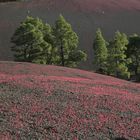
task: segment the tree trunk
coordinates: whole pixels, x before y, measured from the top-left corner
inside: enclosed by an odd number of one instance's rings
[[[116,67],[115,71],[115,75],[118,79],[119,76],[118,67],[118,61],[119,60],[115,59]]]
[[[48,53],[49,59],[50,60],[46,59],[48,60],[48,64],[52,64],[53,63],[52,60],[53,55],[54,51],[52,47],[51,52],[50,56]]]
[[[138,73],[138,68],[136,66],[135,70],[135,74],[137,77]]]
[[[28,60],[27,59],[27,48],[25,48],[24,51],[24,61]]]
[[[61,47],[60,45],[61,49],[61,62],[62,66],[65,66],[64,57],[64,52],[62,43],[62,39],[61,42]]]

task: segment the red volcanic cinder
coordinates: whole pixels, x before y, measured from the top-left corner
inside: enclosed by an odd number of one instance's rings
[[[136,140],[140,138],[140,85],[111,77],[76,69],[54,66],[50,66],[38,65],[26,63],[0,62],[0,137],[2,140],[23,139],[31,139],[54,140],[66,139],[77,140],[100,139],[104,140],[108,139],[123,138]]]

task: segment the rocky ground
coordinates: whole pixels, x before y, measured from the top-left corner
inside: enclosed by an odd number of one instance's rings
[[[38,65],[26,63],[4,62],[0,62],[0,136],[1,140],[32,140],[30,139],[39,140],[113,140],[118,137],[124,137],[130,140],[140,140],[140,85],[126,81],[107,76],[105,76],[90,72],[62,67]]]

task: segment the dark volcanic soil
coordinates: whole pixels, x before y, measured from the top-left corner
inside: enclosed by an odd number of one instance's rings
[[[138,84],[114,78],[76,69],[72,69],[63,67],[51,66],[38,65],[26,63],[0,62],[0,139],[3,140],[71,140],[113,140],[117,137],[124,137],[130,140],[138,140],[140,136],[140,85]]]
[[[111,38],[116,30],[119,30],[128,34],[136,33],[140,33],[140,27],[139,29],[140,21],[140,1],[138,0],[100,0],[71,0],[32,0],[28,2],[8,3],[9,4],[3,3],[0,4],[0,60],[13,60],[12,54],[10,50],[10,39],[14,31],[21,21],[28,15],[41,18],[45,21],[52,24],[61,12],[65,17],[72,25],[74,29],[78,34],[80,38],[80,42],[79,47],[85,50],[88,54],[88,58],[87,62],[81,65],[80,67],[86,69],[93,69],[92,63],[93,57],[92,45],[95,32],[98,27],[102,28],[104,34],[107,39],[111,39]]]

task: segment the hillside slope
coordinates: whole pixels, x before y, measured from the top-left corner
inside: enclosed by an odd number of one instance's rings
[[[107,39],[111,38],[116,30],[120,30],[121,31],[129,34],[136,33],[140,33],[140,27],[139,29],[140,21],[140,1],[138,0],[100,0],[43,0],[30,0],[28,2],[0,3],[0,60],[12,60],[13,56],[10,50],[10,46],[13,46],[10,43],[10,39],[16,28],[20,22],[24,20],[27,15],[37,17],[37,16],[41,18],[45,21],[49,23],[53,24],[56,19],[61,12],[65,17],[72,25],[74,29],[78,34],[80,38],[80,42],[79,46],[88,53],[88,59],[85,63],[80,66],[80,68],[87,69],[93,69],[92,60],[93,62],[93,52],[92,47],[94,35],[97,28],[101,27]]]
[[[0,136],[1,140],[24,139],[58,140],[62,139],[67,140],[113,140],[118,137],[124,137],[130,140],[138,140],[140,136],[140,85],[126,81],[114,78],[76,69],[72,69],[63,67],[38,65],[26,63],[0,62]]]

